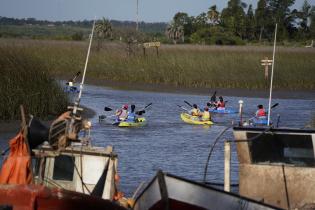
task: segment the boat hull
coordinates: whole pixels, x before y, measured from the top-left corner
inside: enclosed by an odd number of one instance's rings
[[[68,210],[72,209],[83,210],[89,209],[100,210],[106,209],[117,210],[126,210],[126,209],[108,200],[106,200],[93,196],[86,195],[82,193],[75,192],[56,188],[49,188],[39,185],[0,185],[0,206],[12,207],[12,209],[35,210],[33,209],[42,210]]]
[[[191,209],[189,210],[222,209],[242,209],[245,205],[247,209],[255,209],[259,210],[276,209],[274,207],[260,203],[256,201],[214,188],[192,181],[159,171],[157,175],[152,180],[144,190],[140,193],[135,202],[134,210],[156,210],[160,209],[181,210]]]
[[[181,113],[181,115],[180,116],[183,121],[189,124],[200,125],[212,125],[215,124],[211,121],[203,121],[199,119],[201,118],[194,116],[192,116],[186,113]]]

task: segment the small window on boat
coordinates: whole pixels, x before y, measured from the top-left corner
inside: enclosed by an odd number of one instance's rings
[[[65,155],[62,155],[55,157],[53,175],[53,179],[56,180],[62,180],[71,181],[73,180],[74,168],[74,158],[70,156]]]
[[[296,166],[306,166],[310,167],[315,166],[314,149],[311,135],[274,134],[266,133],[253,140],[254,141],[249,142],[249,146],[251,157],[253,163],[269,163],[290,164]],[[248,133],[248,138],[254,138],[257,134],[252,133]]]

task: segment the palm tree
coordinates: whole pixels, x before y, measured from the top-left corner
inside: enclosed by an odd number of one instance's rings
[[[97,49],[99,50],[101,47],[102,42],[107,38],[112,38],[112,26],[109,20],[108,20],[103,17],[103,19],[98,21],[96,24],[95,29],[98,42]]]
[[[167,26],[166,33],[167,37],[172,40],[173,40],[174,44],[178,44],[177,43],[180,39],[183,43],[184,41],[184,27],[181,25],[177,24],[173,21]]]
[[[215,9],[217,9],[216,5],[214,5],[210,7],[207,13],[208,19],[210,20],[210,24],[212,25],[216,25],[219,24],[219,12]]]

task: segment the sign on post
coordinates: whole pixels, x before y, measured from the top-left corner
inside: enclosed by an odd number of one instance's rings
[[[145,50],[146,48],[155,47],[156,49],[157,57],[159,54],[158,49],[160,46],[161,45],[160,42],[146,42],[148,43],[143,43],[143,52],[145,57],[146,52],[145,54]]]
[[[267,80],[268,79],[268,75],[269,69],[268,67],[272,65],[273,60],[268,60],[268,57],[265,57],[265,59],[261,60],[261,65],[265,66],[265,79]]]

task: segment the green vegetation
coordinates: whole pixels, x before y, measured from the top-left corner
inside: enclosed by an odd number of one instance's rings
[[[22,47],[11,47],[0,45],[0,70],[1,74],[0,81],[0,93],[1,97],[0,104],[0,120],[20,119],[19,105],[23,104],[27,112],[37,117],[46,118],[50,115],[54,115],[55,116],[65,110],[68,103],[67,97],[56,81],[49,75],[49,68],[45,62],[41,62],[34,54],[31,49],[27,49]]]
[[[155,49],[147,49],[146,56],[143,56],[142,47],[133,46],[132,54],[128,55],[125,43],[109,42],[104,43],[103,48],[97,51],[97,43],[94,42],[89,62],[87,78],[91,78],[134,83],[167,84],[176,87],[232,88],[261,89],[267,89],[269,86],[269,81],[265,81],[264,76],[264,67],[260,65],[260,60],[266,57],[272,58],[272,47],[238,46],[221,47],[215,46],[173,45],[162,45],[159,52],[159,57],[156,56]],[[14,41],[17,52],[21,48],[31,58],[32,56],[41,60],[56,77],[63,78],[70,76],[78,71],[83,69],[85,60],[87,46],[88,42],[48,41],[25,41]],[[275,69],[274,84],[275,89],[296,90],[315,90],[315,74],[314,70],[315,62],[315,51],[309,48],[291,48],[281,47],[277,49]],[[4,41],[0,41],[0,45],[4,45]],[[5,40],[7,44],[9,40]]]
[[[291,9],[296,0],[258,0],[256,9],[254,10],[252,5],[248,5],[240,0],[229,0],[226,7],[221,12],[217,10],[216,4],[212,6],[205,12],[203,12],[195,17],[182,12],[177,12],[168,27],[168,31],[174,31],[179,28],[182,28],[183,33],[178,33],[183,37],[173,36],[168,37],[175,42],[182,39],[184,43],[190,43],[228,45],[238,45],[247,42],[260,42],[265,41],[269,42],[272,40],[276,23],[278,23],[278,40],[283,41],[287,40],[292,41],[303,41],[315,39],[315,27],[314,23],[315,19],[315,6],[312,6],[305,0],[303,6],[298,9]]]

